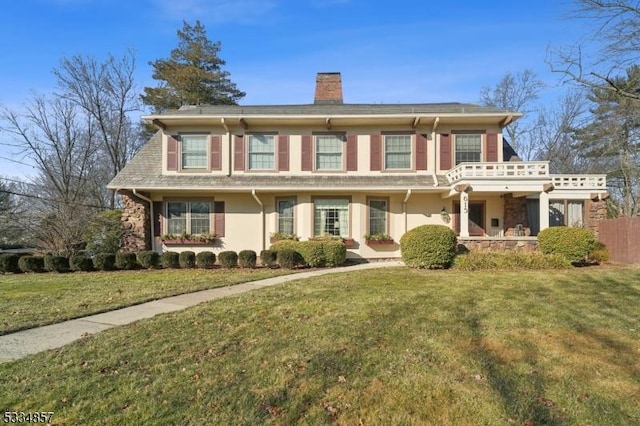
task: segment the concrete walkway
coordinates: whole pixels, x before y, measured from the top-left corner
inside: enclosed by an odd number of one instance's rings
[[[107,329],[131,323],[138,320],[152,317],[159,314],[182,310],[204,302],[228,296],[283,283],[321,275],[367,269],[385,267],[402,266],[403,262],[397,261],[377,262],[337,268],[323,269],[270,278],[236,285],[195,292],[166,298],[104,313],[92,315],[56,324],[34,328],[0,336],[0,363],[18,359],[47,350],[58,348],[73,342],[83,337],[100,332]]]

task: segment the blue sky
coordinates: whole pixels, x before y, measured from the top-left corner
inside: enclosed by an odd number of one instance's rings
[[[547,48],[573,45],[584,33],[584,22],[568,19],[571,1],[556,0],[479,2],[471,0],[452,0],[445,2],[420,0],[21,0],[3,3],[3,24],[0,28],[0,82],[0,104],[17,110],[33,92],[46,93],[56,88],[51,72],[62,57],[80,54],[103,59],[110,53],[120,57],[128,48],[136,52],[138,87],[155,86],[148,61],[166,57],[177,44],[176,30],[182,27],[183,20],[193,23],[198,19],[205,25],[209,39],[222,42],[221,57],[225,60],[232,79],[247,95],[241,104],[291,104],[312,102],[316,72],[339,70],[342,74],[345,103],[477,102],[481,87],[495,85],[507,71],[517,72],[527,68],[533,69],[548,86],[547,97],[559,92],[558,75],[551,73],[545,61]],[[17,158],[11,149],[1,144],[8,142],[7,132],[0,132],[0,176],[30,175],[33,170],[5,159]]]

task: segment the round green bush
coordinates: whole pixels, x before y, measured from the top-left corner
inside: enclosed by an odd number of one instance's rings
[[[423,225],[410,230],[403,235],[400,240],[401,252],[402,259],[406,266],[417,268],[440,269],[449,268],[452,264],[455,257],[456,241],[456,236],[453,230],[446,226],[442,225]]]
[[[252,269],[256,267],[257,259],[257,255],[255,251],[251,250],[243,250],[238,253],[238,263],[241,268],[247,268]]]
[[[260,257],[261,265],[264,267],[271,268],[276,264],[277,258],[277,252],[273,250],[262,250],[260,253]]]
[[[322,244],[325,258],[326,266],[331,266],[331,267],[343,265],[345,263],[347,251],[346,246],[343,241],[337,240],[332,241],[323,241]]]
[[[221,251],[218,256],[219,261],[222,267],[227,268],[233,268],[238,266],[238,254],[234,251]]]
[[[281,268],[292,269],[296,267],[301,264],[303,260],[300,254],[296,250],[284,248],[277,251],[277,261]]]
[[[208,251],[199,252],[196,256],[196,266],[199,268],[207,269],[211,269],[215,266],[216,258],[215,253]]]
[[[102,271],[112,271],[116,269],[116,255],[112,253],[97,253],[93,259],[93,265],[95,269]]]
[[[41,256],[23,256],[19,258],[18,263],[19,269],[23,272],[44,272],[44,258]]]
[[[132,252],[118,252],[115,256],[115,264],[116,268],[124,270],[132,270],[138,267],[137,259],[136,258],[136,254]]]
[[[192,251],[184,251],[179,254],[179,263],[180,267],[184,269],[188,269],[195,268],[196,264],[196,256],[194,252]]]
[[[69,259],[70,268],[74,271],[83,271],[85,272],[93,270],[93,262],[90,258],[83,254],[76,254]]]
[[[136,259],[138,263],[142,268],[149,269],[153,269],[158,267],[160,262],[160,256],[157,252],[153,251],[141,251],[136,254]]]
[[[553,227],[547,228],[539,232],[538,237],[538,245],[542,252],[546,254],[555,254],[563,256],[570,262],[583,262],[596,247],[596,242],[594,234],[589,230],[584,228],[566,227],[563,226],[559,227]]]
[[[19,267],[18,264],[20,256],[16,254],[10,253],[4,253],[0,255],[0,273],[18,273],[22,272]]]
[[[49,260],[48,271],[60,273],[70,272],[69,259],[63,256],[52,256]]]
[[[179,260],[179,253],[170,251],[168,251],[161,254],[161,264],[163,268],[177,269],[180,267]]]
[[[325,265],[326,261],[325,253],[324,248],[324,243],[330,241],[316,241],[310,240],[308,241],[302,241],[296,242],[298,246],[294,246],[296,251],[302,256],[304,263],[310,267],[321,267]]]

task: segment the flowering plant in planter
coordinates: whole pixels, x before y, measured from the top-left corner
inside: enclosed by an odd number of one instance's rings
[[[207,244],[211,244],[215,242],[217,238],[216,234],[205,233],[193,235],[185,233],[180,234],[164,234],[160,237],[162,242],[165,244],[182,244],[186,245],[193,244],[198,245]]]
[[[298,241],[299,239],[297,235],[293,233],[274,232],[270,234],[270,242],[272,243],[283,240],[289,240]]]
[[[379,245],[392,244],[394,243],[393,239],[389,234],[383,233],[376,233],[372,234],[365,234],[364,237],[368,245]]]
[[[317,241],[321,241],[334,240],[341,241],[348,247],[352,247],[356,244],[355,243],[354,239],[349,237],[344,237],[325,234],[325,235],[314,236],[314,237],[309,238],[309,240]]]

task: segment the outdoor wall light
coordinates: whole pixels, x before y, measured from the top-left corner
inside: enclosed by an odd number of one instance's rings
[[[450,221],[450,216],[445,207],[443,207],[440,213],[442,221],[446,223],[449,223]]]

